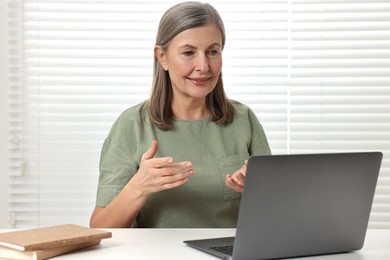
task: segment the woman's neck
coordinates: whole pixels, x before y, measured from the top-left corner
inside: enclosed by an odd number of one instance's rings
[[[208,117],[210,114],[207,108],[205,100],[204,99],[202,100],[194,100],[188,101],[190,100],[181,101],[183,100],[177,101],[173,100],[172,105],[172,109],[174,117],[177,120],[196,120]]]

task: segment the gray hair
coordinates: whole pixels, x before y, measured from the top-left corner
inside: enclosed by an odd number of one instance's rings
[[[213,24],[217,26],[221,32],[222,36],[222,48],[225,43],[225,30],[223,22],[219,14],[215,8],[208,3],[194,2],[184,2],[173,6],[167,10],[161,19],[160,22],[156,39],[156,45],[160,45],[165,52],[169,43],[175,36],[184,31],[188,29],[204,26],[209,24]]]
[[[209,25],[211,24],[217,26],[221,32],[222,38],[222,50],[224,46],[226,38],[224,24],[219,14],[215,8],[208,3],[194,2],[190,1],[177,4],[173,6],[165,12],[160,21],[155,44],[160,46],[163,52],[167,52],[169,44],[173,38],[183,31],[193,28]],[[148,103],[148,112],[152,122],[162,129],[171,129],[173,121],[173,115],[171,105],[173,97],[172,88],[168,71],[164,70],[158,61],[157,57],[154,57],[154,69],[152,93]],[[232,121],[236,110],[227,98],[223,88],[222,77],[220,73],[215,89],[206,97],[206,104],[211,113],[212,120],[219,124],[227,124]]]

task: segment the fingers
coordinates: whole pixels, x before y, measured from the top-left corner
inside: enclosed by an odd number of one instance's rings
[[[184,168],[179,168],[175,165],[174,167],[168,167],[156,168],[150,172],[149,171],[148,178],[149,180],[147,186],[148,186],[148,190],[152,192],[156,192],[177,187],[187,182],[192,175],[196,172],[191,168],[186,167]]]
[[[158,142],[155,140],[153,140],[150,148],[143,154],[141,158],[141,162],[147,163],[145,161],[152,159],[153,159],[156,154],[158,150]],[[151,167],[163,167],[164,165],[168,165],[173,163],[173,159],[170,157],[159,157],[161,158],[156,158],[152,161],[149,162]]]
[[[242,192],[244,187],[244,185],[239,183],[234,179],[231,176],[227,175],[226,178],[226,184],[229,188],[234,190],[238,192]]]
[[[163,180],[163,184],[162,185],[164,189],[167,189],[177,187],[185,183],[189,180],[189,177],[195,174],[195,171],[193,169],[189,169],[189,170],[182,171],[178,173],[171,175],[164,176],[162,180]]]
[[[235,174],[232,177],[233,180],[240,185],[244,186],[245,180],[245,176],[243,172],[239,172]]]
[[[183,162],[181,163],[173,164],[162,167],[161,170],[162,170],[161,175],[163,176],[162,180],[164,181],[164,184],[169,184],[186,180],[195,173],[194,169],[192,167],[192,163],[190,162]]]
[[[142,155],[141,160],[142,161],[147,160],[153,158],[156,154],[158,150],[158,142],[155,140],[153,140],[150,148]]]
[[[243,188],[244,188],[245,180],[246,173],[248,160],[245,160],[243,166],[232,175],[233,176],[227,175],[226,178],[226,185],[231,189],[233,189],[238,192],[242,192]]]
[[[241,169],[240,168],[240,173],[244,176],[246,176],[246,172],[247,168],[248,160],[245,160],[243,165]]]
[[[148,194],[159,191],[176,187],[181,185],[188,181],[189,177],[195,173],[192,163],[188,161],[185,162],[175,163],[172,157],[160,157],[154,158],[158,149],[157,142],[153,140],[151,147],[143,155],[141,159],[140,167],[136,175],[132,179],[132,183],[141,190],[144,194]]]
[[[192,168],[192,163],[187,161],[187,162],[176,163],[166,164],[165,164],[160,167],[166,170],[166,174],[175,174],[188,170]]]
[[[245,160],[244,162],[244,166],[247,167],[248,161],[249,160]]]

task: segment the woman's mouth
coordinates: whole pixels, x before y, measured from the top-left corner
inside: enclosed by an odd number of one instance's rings
[[[194,82],[192,83],[198,86],[204,86],[209,80],[209,78],[187,78],[192,82]]]

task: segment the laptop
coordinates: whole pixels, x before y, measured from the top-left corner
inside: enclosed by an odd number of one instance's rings
[[[255,156],[249,157],[244,190],[243,189],[235,237],[189,240],[183,242],[188,245],[214,255],[223,259],[269,259],[330,254],[354,251],[362,248],[365,237],[382,158],[382,152],[359,152],[357,153],[343,153]]]

